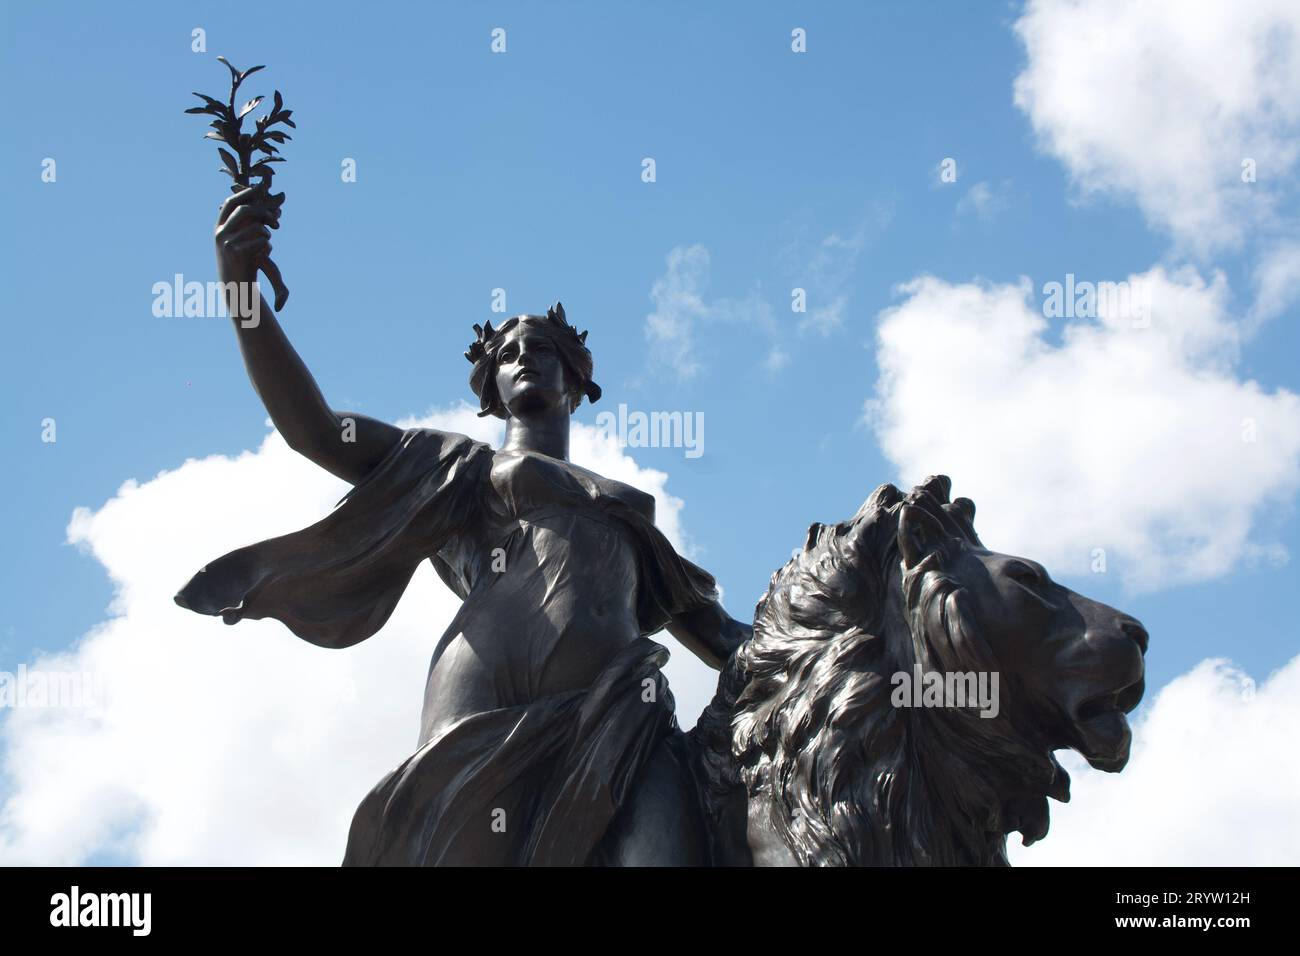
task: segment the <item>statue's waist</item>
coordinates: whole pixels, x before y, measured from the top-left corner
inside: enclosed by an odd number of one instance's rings
[[[607,538],[621,540],[629,548],[633,547],[635,536],[626,522],[604,510],[588,499],[562,504],[550,504],[494,515],[485,537],[494,545],[500,544],[521,532],[535,528],[573,537],[575,545],[580,542],[601,541]]]
[[[598,615],[586,608],[572,613],[557,604],[536,610],[525,619],[496,613],[471,615],[447,633],[435,654],[426,686],[423,720],[425,736],[470,714],[511,707],[528,706],[545,698],[589,690],[612,660],[641,638],[633,616]]]

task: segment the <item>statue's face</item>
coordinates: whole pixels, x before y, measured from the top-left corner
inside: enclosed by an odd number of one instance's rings
[[[501,401],[514,418],[562,407],[567,411],[569,399],[564,367],[556,345],[551,337],[530,322],[522,321],[511,330],[497,352],[495,382]]]
[[[1028,559],[965,547],[948,572],[962,581],[972,620],[976,622],[1017,699],[1007,701],[1008,709],[1019,714],[1057,749],[1073,747],[1096,769],[1113,772],[1123,768],[1129,757],[1131,732],[1125,716],[1136,708],[1144,692],[1144,657],[1148,643],[1148,633],[1135,618],[1076,593],[1052,580],[1042,566]]]

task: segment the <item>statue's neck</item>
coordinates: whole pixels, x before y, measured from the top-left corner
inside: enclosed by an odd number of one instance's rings
[[[507,422],[505,439],[502,445],[502,451],[527,452],[538,453],[562,460],[568,460],[569,446],[570,416],[567,410],[556,410],[549,413],[525,419],[511,417]]]

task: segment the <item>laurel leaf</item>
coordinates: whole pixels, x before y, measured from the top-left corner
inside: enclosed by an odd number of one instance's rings
[[[234,171],[238,171],[238,162],[234,156],[226,150],[219,147],[218,151],[226,167]]]
[[[207,105],[224,113],[227,108],[226,104],[219,101],[214,98],[198,92],[193,92],[194,95],[204,100]]]
[[[237,87],[240,80],[240,72],[223,56],[219,55],[215,58],[220,62],[227,66],[232,75],[232,80]]]

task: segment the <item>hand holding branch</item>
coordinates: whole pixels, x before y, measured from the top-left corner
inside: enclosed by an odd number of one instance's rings
[[[262,103],[264,96],[256,96],[237,109],[235,105],[239,87],[248,76],[264,68],[260,65],[240,72],[223,57],[218,58],[231,72],[231,89],[227,103],[196,92],[205,105],[187,109],[187,113],[213,115],[212,129],[204,137],[228,145],[234,152],[218,146],[223,165],[220,170],[232,178],[232,197],[223,203],[217,229],[217,252],[223,280],[251,281],[259,270],[268,278],[275,293],[275,310],[282,310],[289,294],[277,266],[270,258],[269,229],[278,228],[279,213],[286,195],[270,193],[275,163],[284,162],[276,146],[292,139],[286,132],[271,128],[277,124],[297,128],[291,118],[292,110],[284,110],[280,92],[275,90],[271,112],[256,120],[254,133],[243,132],[243,119]],[[236,206],[248,210],[239,216]]]

